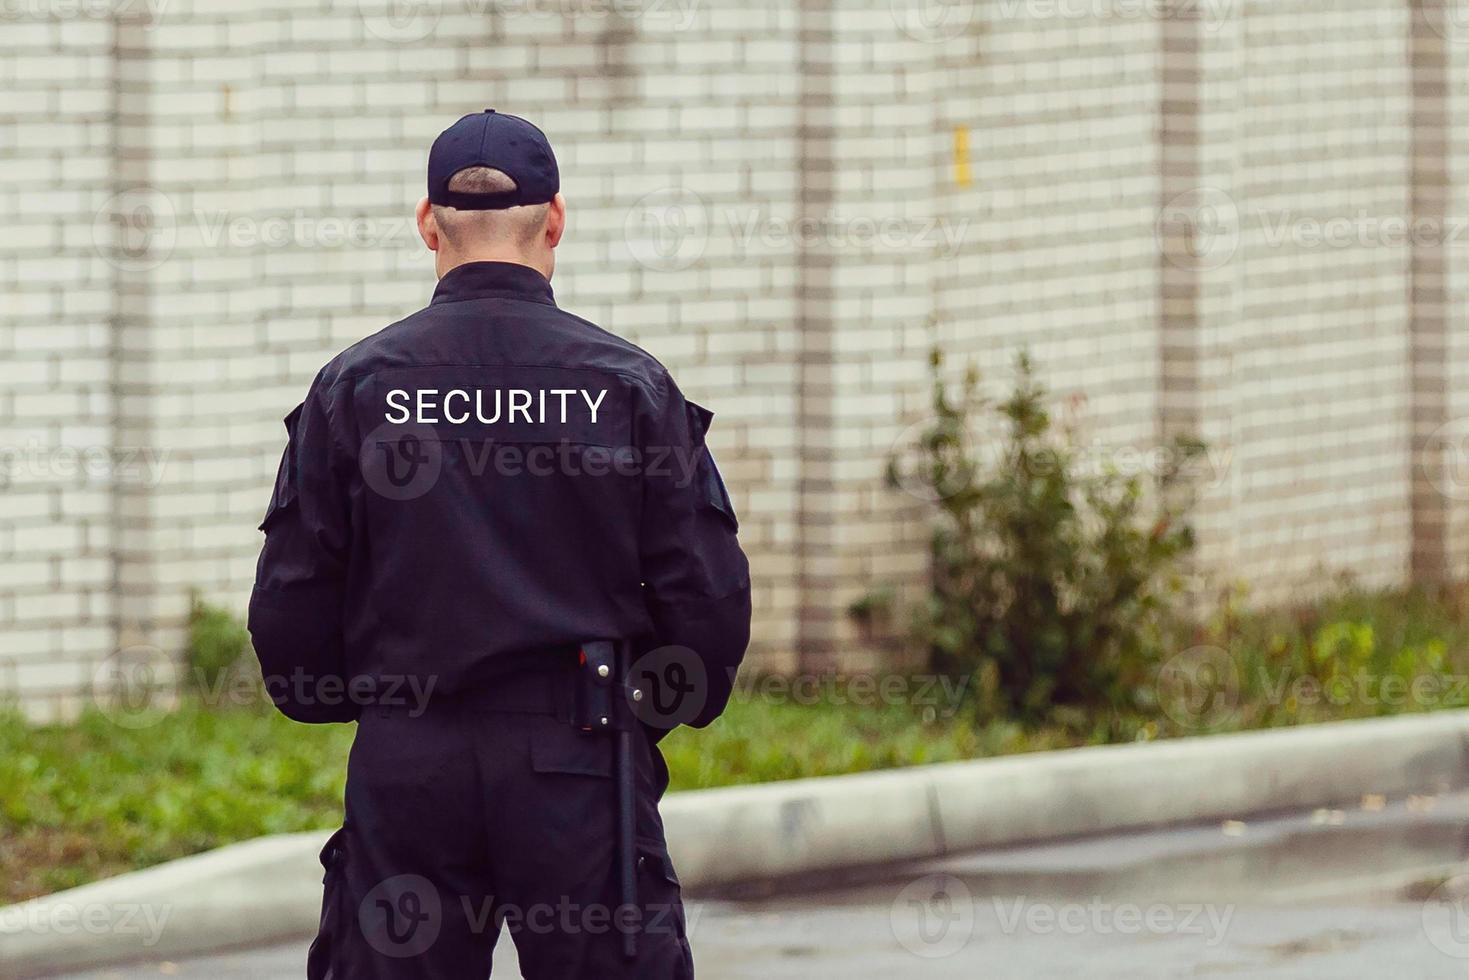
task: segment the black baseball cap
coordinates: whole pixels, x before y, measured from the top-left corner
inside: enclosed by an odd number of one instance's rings
[[[492,108],[462,118],[439,135],[431,148],[428,164],[428,198],[432,204],[462,210],[495,210],[550,202],[559,190],[559,170],[549,142],[541,130],[522,117],[498,112]],[[475,167],[493,168],[507,174],[516,184],[515,190],[493,193],[453,193],[447,188],[451,178],[462,170]]]

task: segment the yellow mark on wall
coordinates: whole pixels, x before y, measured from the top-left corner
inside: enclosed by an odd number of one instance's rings
[[[955,183],[959,186],[966,187],[972,185],[972,177],[969,153],[969,131],[967,127],[957,125],[953,130],[953,167]]]

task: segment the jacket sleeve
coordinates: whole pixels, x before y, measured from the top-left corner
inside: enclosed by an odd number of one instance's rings
[[[691,692],[690,710],[679,714],[679,720],[704,728],[725,709],[751,634],[751,598],[748,562],[737,540],[738,521],[717,467],[703,440],[713,414],[686,400],[666,375],[661,389],[653,393],[649,419],[643,420],[644,491],[640,546],[645,600],[660,646],[685,648],[698,662],[700,681]]]
[[[345,454],[334,438],[319,375],[305,401],[285,419],[288,439],[266,515],[260,526],[266,537],[250,602],[248,625],[268,696],[285,715],[298,721],[316,723],[353,721],[360,711],[348,692],[342,625],[351,524],[348,491],[341,473]]]

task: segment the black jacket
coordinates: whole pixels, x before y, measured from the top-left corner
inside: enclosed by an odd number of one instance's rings
[[[447,695],[492,682],[498,666],[596,638],[632,638],[644,649],[674,645],[696,660],[707,684],[694,714],[677,720],[706,725],[724,708],[750,633],[749,565],[736,540],[737,519],[704,439],[712,414],[685,399],[661,364],[637,347],[556,307],[548,280],[527,266],[481,261],[458,267],[442,278],[430,306],[344,350],[319,373],[305,399],[286,419],[289,440],[262,528],[267,536],[250,605],[249,628],[272,700],[292,719],[317,722],[352,720],[365,703],[407,689]]]

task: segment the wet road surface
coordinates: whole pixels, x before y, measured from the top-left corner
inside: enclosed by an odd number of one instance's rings
[[[1469,977],[1469,793],[1386,802],[1371,797],[1348,809],[974,853],[871,874],[864,880],[800,884],[778,894],[738,893],[690,900],[689,920],[700,980],[869,980],[916,977],[950,980],[1206,977],[1296,978]],[[234,980],[302,977],[305,940],[262,950],[70,975],[69,980],[140,980],[168,976]],[[501,938],[494,975],[516,978],[512,943]]]

